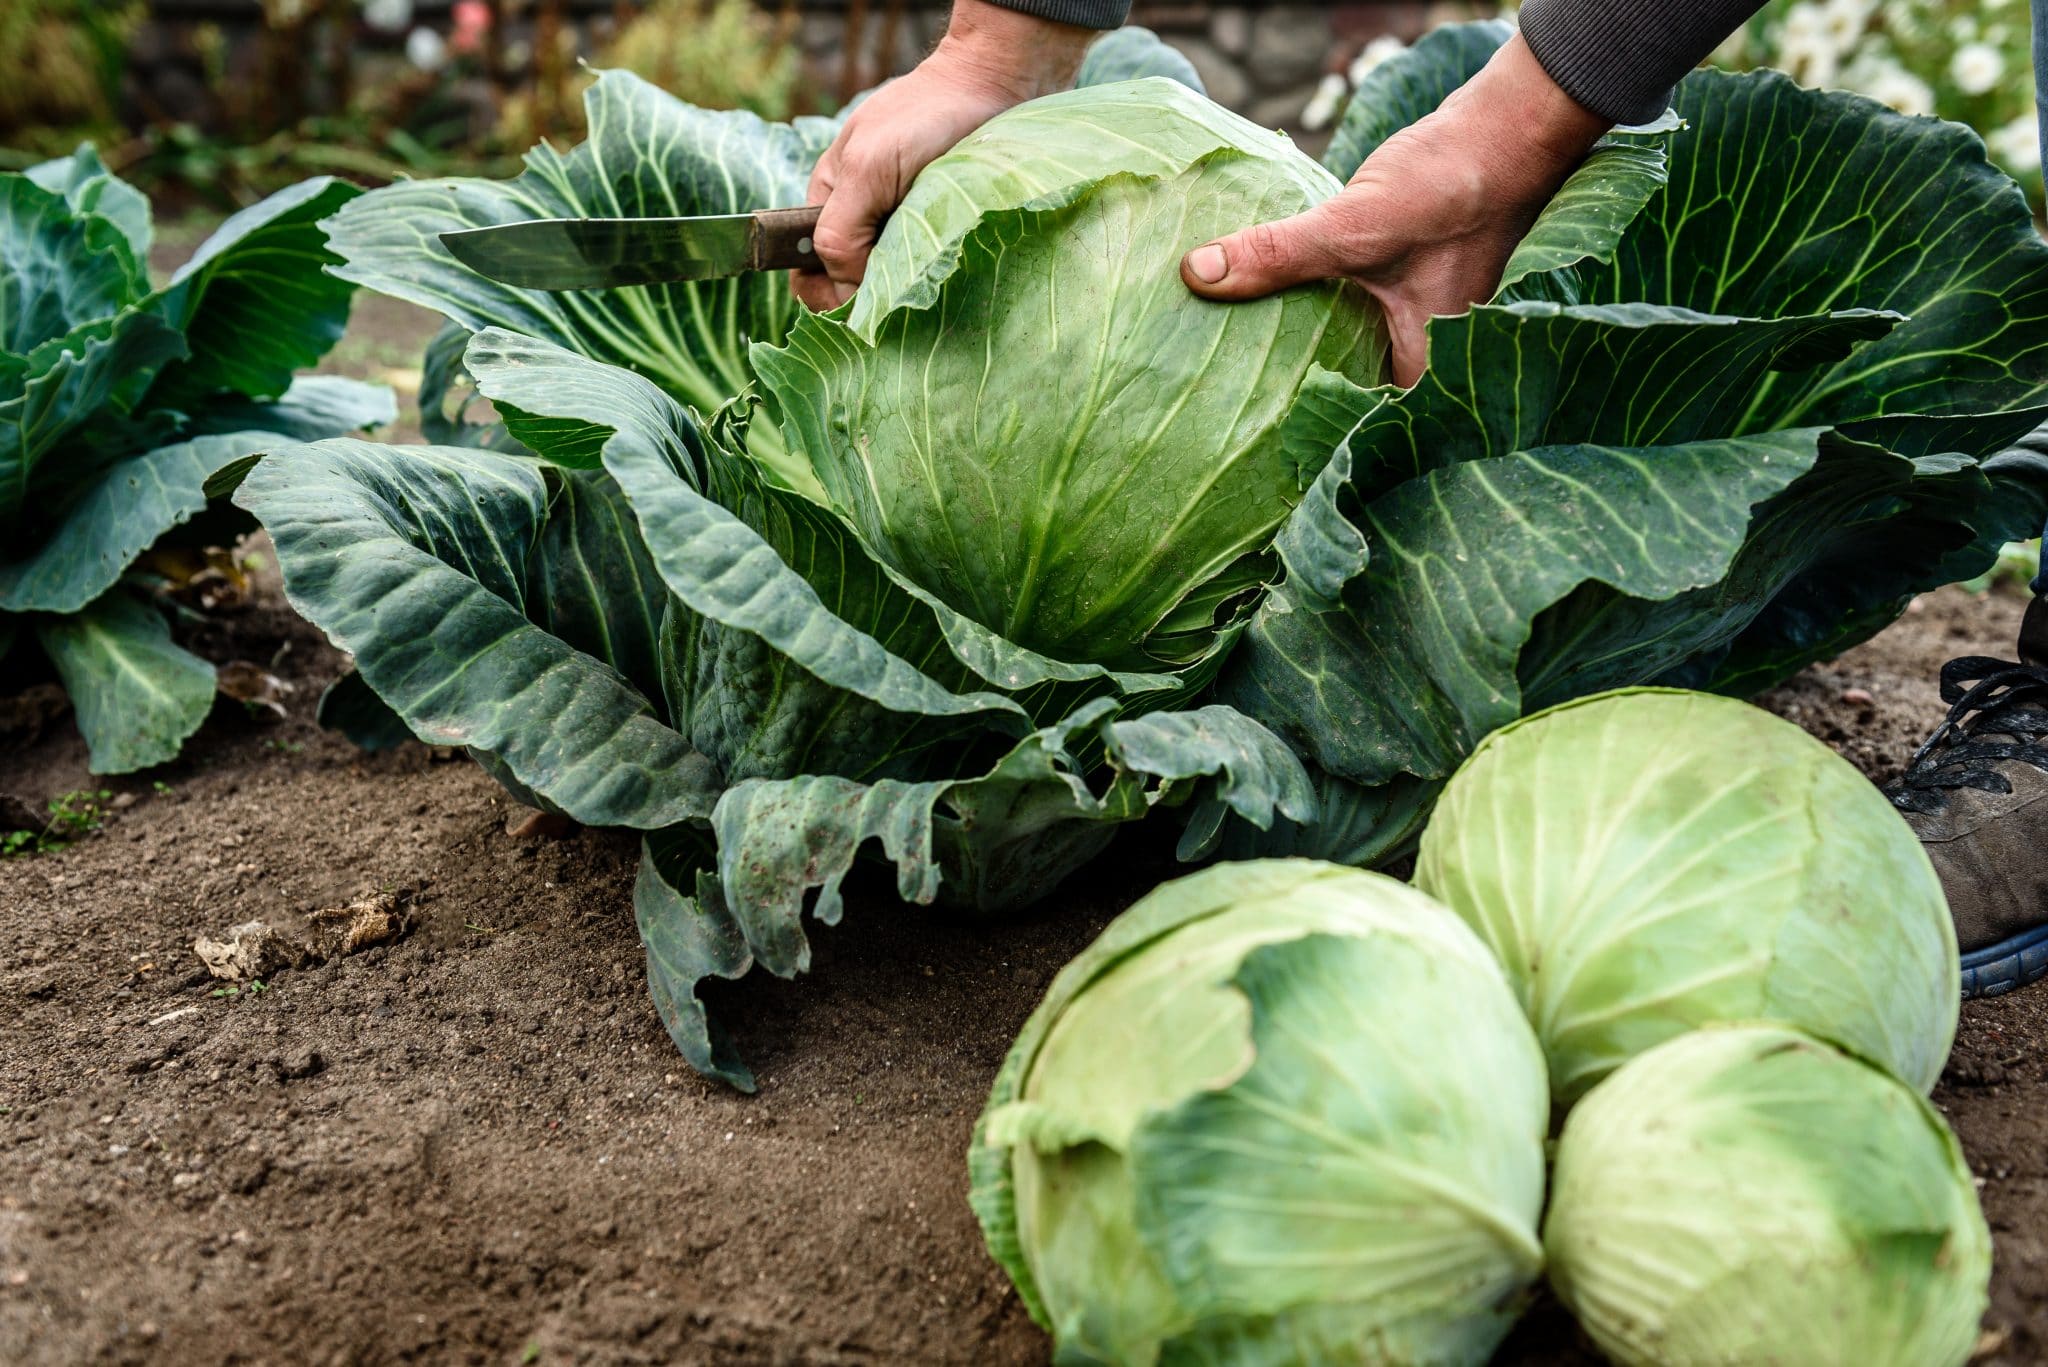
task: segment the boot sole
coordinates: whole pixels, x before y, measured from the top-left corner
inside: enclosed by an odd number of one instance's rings
[[[1964,1000],[1998,996],[2032,984],[2048,976],[2048,923],[1961,957],[1961,994]]]

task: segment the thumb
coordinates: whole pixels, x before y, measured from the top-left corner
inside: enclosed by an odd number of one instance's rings
[[[1301,283],[1347,274],[1342,247],[1342,225],[1329,202],[1289,218],[1253,226],[1193,249],[1181,261],[1181,277],[1191,291],[1206,298],[1229,301],[1255,299]]]

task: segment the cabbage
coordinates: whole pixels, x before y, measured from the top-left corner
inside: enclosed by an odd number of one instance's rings
[[[1415,883],[1456,910],[1499,957],[1543,1042],[1559,1103],[1567,1105],[1629,1057],[1696,1026],[1715,1021],[1766,1019],[1794,1025],[1873,1060],[1922,1091],[1931,1089],[1949,1052],[1957,1022],[1958,950],[1942,890],[1918,841],[1880,793],[1846,762],[1798,728],[1740,701],[1665,689],[1600,695],[1540,713],[1489,737],[1453,779],[1424,838]]]
[[[1753,1025],[1699,1030],[1645,1053],[1600,1085],[1571,1113],[1560,1140],[1544,1237],[1552,1285],[1607,1356],[1627,1367],[1688,1367],[1735,1363],[1853,1363],[1861,1367],[1943,1367],[1969,1359],[1987,1300],[1992,1248],[1969,1169],[1947,1124],[1924,1100],[1880,1071],[1787,1028]]]
[[[788,447],[805,454],[826,497],[882,563],[984,629],[1046,655],[1136,669],[1185,664],[1211,650],[1221,629],[1275,569],[1269,543],[1327,454],[1291,445],[1285,421],[1312,369],[1371,385],[1383,379],[1387,344],[1377,309],[1356,286],[1330,281],[1251,303],[1222,306],[1190,295],[1176,269],[1185,251],[1252,221],[1298,214],[1337,193],[1339,182],[1280,135],[1258,128],[1179,84],[1156,78],[1053,95],[998,116],[920,174],[873,255],[847,318],[803,316],[783,349],[757,344],[752,357],[781,416]]]
[[[1532,1231],[1541,1209],[1547,1104],[1541,1054],[1494,962],[1455,917],[1414,890],[1381,876],[1304,860],[1223,865],[1163,886],[1125,913],[1059,975],[1005,1062],[975,1137],[973,1202],[993,1250],[1065,1361],[1264,1363],[1327,1361],[1398,1364],[1483,1362],[1505,1332],[1541,1262]]]

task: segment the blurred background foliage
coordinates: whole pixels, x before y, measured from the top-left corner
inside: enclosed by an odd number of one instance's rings
[[[943,25],[947,0],[0,0],[0,168],[21,166],[93,140],[110,163],[171,208],[230,209],[308,174],[336,173],[364,183],[438,174],[510,174],[523,151],[544,137],[564,146],[582,137],[581,93],[591,68],[627,67],[699,106],[751,109],[771,119],[831,110],[859,90],[914,63]],[[1714,56],[1723,66],[1781,66],[1806,84],[1853,89],[1909,114],[1934,114],[1971,125],[2040,207],[2042,187],[2030,65],[2027,0],[1772,0]],[[1438,22],[1497,11],[1481,3],[1242,4],[1221,0],[1138,0],[1136,17],[1185,49],[1217,98],[1300,137],[1314,151],[1362,76]]]

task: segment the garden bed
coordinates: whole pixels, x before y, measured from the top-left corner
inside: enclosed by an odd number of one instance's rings
[[[1171,870],[1164,850],[1118,856],[1079,875],[1037,917],[980,929],[893,904],[879,884],[857,890],[840,930],[819,933],[816,971],[796,984],[753,979],[718,996],[764,1087],[748,1099],[691,1074],[655,1019],[627,903],[636,849],[616,833],[518,839],[505,829],[521,815],[473,764],[416,746],[368,757],[310,723],[311,701],[341,661],[270,592],[196,646],[217,657],[270,661],[295,688],[286,720],[256,720],[224,706],[175,766],[110,784],[104,830],[55,853],[0,863],[0,1159],[0,1358],[10,1362],[1035,1362],[1047,1348],[984,1251],[964,1198],[966,1137],[1002,1054],[1052,974],[1118,909]],[[1979,1177],[1999,1248],[1985,1361],[2048,1362],[2048,1169],[2038,1137],[2048,1106],[2048,989],[1971,1006],[1937,1101],[1956,1123]],[[2009,651],[2020,603],[1945,590],[1872,644],[1774,694],[1769,703],[1883,778],[1937,714],[1934,672],[1951,654]],[[413,923],[395,942],[269,977],[262,992],[222,996],[191,944],[249,919],[345,907],[383,894]],[[6,788],[33,799],[88,786],[83,749],[62,722],[6,751]],[[1563,1316],[1537,1316],[1518,1336],[1505,1362],[1587,1361]]]

